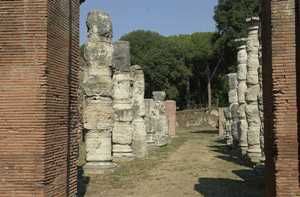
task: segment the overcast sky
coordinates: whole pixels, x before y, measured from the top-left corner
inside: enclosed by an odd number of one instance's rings
[[[186,34],[194,32],[213,31],[215,30],[215,24],[213,18],[214,7],[217,3],[218,0],[88,0],[83,4],[81,6],[81,35],[80,39],[82,44],[86,39],[86,28],[85,21],[88,12],[92,10],[102,10],[110,14],[112,16],[114,40],[118,39],[123,35],[134,30],[140,29],[156,31],[163,35]]]

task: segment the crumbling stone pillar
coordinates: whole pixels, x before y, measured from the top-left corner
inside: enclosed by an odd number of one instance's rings
[[[176,101],[170,100],[168,100],[164,102],[165,106],[165,107],[168,120],[169,126],[169,136],[171,137],[175,137],[176,135]]]
[[[136,157],[141,158],[145,157],[147,154],[147,150],[146,135],[147,137],[145,122],[145,103],[144,99],[145,91],[145,82],[143,69],[139,66],[137,65],[133,65],[135,66],[131,66],[131,72],[133,83],[133,112],[134,116],[133,121],[133,139],[132,146],[134,153]]]
[[[219,137],[223,137],[221,138],[225,137],[225,121],[226,123],[224,112],[224,108],[220,107],[218,109],[219,114],[218,117],[219,117],[218,121],[218,125]]]
[[[264,121],[265,125],[264,134],[265,138],[266,170],[265,176],[266,184],[265,197],[289,197],[300,196],[299,187],[299,146],[300,120],[299,116],[300,102],[299,100],[300,96],[300,42],[300,22],[299,13],[300,15],[299,1],[293,0],[280,1],[274,0],[263,0],[262,8],[263,68],[263,79]]]
[[[238,112],[239,120],[239,124],[238,128],[240,133],[239,136],[239,145],[241,152],[242,156],[245,156],[247,152],[248,148],[248,138],[247,140],[248,134],[247,136],[248,128],[248,123],[246,117],[246,98],[245,100],[247,90],[247,86],[246,82],[247,76],[247,54],[246,45],[243,45],[238,48],[238,56],[237,54],[238,60],[237,58],[238,64],[237,72],[238,86],[238,97],[239,107]],[[246,40],[244,39],[237,40],[242,43]]]
[[[87,22],[88,32],[88,40],[85,46],[84,55],[87,65],[84,71],[82,85],[84,93],[83,120],[85,134],[86,150],[86,159],[87,163],[84,167],[85,173],[90,174],[101,173],[103,167],[111,167],[112,155],[112,146],[111,141],[113,125],[112,91],[112,73],[111,69],[113,48],[112,43],[112,23],[109,15],[100,11],[93,11],[88,14]]]
[[[232,140],[233,146],[237,146],[239,143],[239,127],[238,129],[239,121],[238,111],[239,107],[238,100],[238,96],[237,87],[238,89],[237,73],[231,73],[227,75],[228,79],[229,89],[228,95],[229,103],[229,108],[231,116],[226,116],[231,118],[231,131],[233,142]]]
[[[146,140],[147,144],[152,145],[154,144],[154,124],[152,124],[152,117],[153,117],[155,113],[154,108],[154,100],[152,99],[144,99],[145,105],[145,126],[147,135]]]
[[[230,146],[233,144],[233,140],[231,124],[232,124],[232,118],[231,113],[229,107],[225,107],[227,108],[224,108],[225,124],[225,137],[226,143],[229,147]]]
[[[133,158],[134,156],[132,148],[133,132],[133,127],[132,122],[134,117],[133,108],[133,85],[132,76],[130,70],[130,53],[129,42],[125,41],[118,41],[114,43],[113,62],[114,71],[113,76],[113,99],[114,119],[113,140],[113,154],[114,158]]]
[[[259,39],[258,35],[259,25],[259,17],[253,17],[246,20],[249,25],[248,29],[247,50],[248,55],[247,58],[247,87],[248,87],[246,95],[246,100],[247,104],[246,108],[246,112],[248,124],[248,150],[247,154],[251,162],[255,163],[259,163],[262,155],[261,150],[260,142],[261,124],[260,114],[258,102],[258,98],[260,93],[260,87],[258,73],[259,65],[260,67],[259,60]]]
[[[159,146],[163,146],[168,144],[169,143],[168,126],[168,121],[165,108],[164,102],[166,95],[166,93],[162,91],[154,91],[153,93],[154,107],[151,119],[152,119],[151,124],[152,124],[152,128],[154,135],[154,139],[155,145]]]

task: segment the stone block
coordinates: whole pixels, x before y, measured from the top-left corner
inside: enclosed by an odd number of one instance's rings
[[[113,131],[112,140],[114,144],[129,145],[132,143],[133,135],[133,127],[131,123],[132,122],[115,122],[114,124]]]
[[[155,91],[153,92],[152,93],[154,102],[155,101],[164,101],[166,97],[166,93],[163,91]]]
[[[259,103],[257,103],[261,88],[260,90],[260,88],[259,84],[255,85],[249,86],[248,87],[246,95],[246,101],[249,102],[254,102],[258,104]]]
[[[112,103],[111,99],[107,98],[101,98],[98,100],[87,100],[86,106],[83,110],[83,124],[85,129],[94,129],[92,130],[98,129],[104,125],[108,125],[109,128],[113,123],[113,114]]]
[[[103,37],[108,38],[112,38],[112,22],[111,17],[107,13],[100,11],[90,11],[88,15],[86,24],[87,24],[89,38],[93,37],[97,37],[99,38]]]
[[[85,138],[86,144],[86,154],[87,152],[86,158],[87,162],[95,162],[99,161],[103,162],[106,161],[110,161],[112,160],[111,153],[111,146],[112,128],[105,128],[107,129],[99,130],[89,130],[86,134]]]
[[[133,126],[133,140],[132,145],[133,151],[136,157],[141,158],[145,157],[147,154],[147,135],[146,131],[145,122],[143,118],[137,118],[139,119],[135,119],[132,124]]]
[[[129,72],[130,70],[131,63],[130,56],[130,43],[127,41],[118,41],[113,44],[114,51],[113,54],[113,66],[116,71],[125,72]]]

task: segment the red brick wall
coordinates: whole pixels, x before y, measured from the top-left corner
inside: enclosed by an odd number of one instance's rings
[[[77,85],[78,53],[78,10],[79,2],[68,0],[13,0],[0,0],[0,14],[1,18],[0,27],[0,123],[0,171],[1,175],[0,184],[0,196],[64,196],[73,195],[76,191],[76,168],[77,148],[77,120],[77,97],[76,90]],[[75,9],[72,15],[70,11],[71,5]],[[73,22],[69,21],[70,17],[73,17]]]
[[[299,195],[299,176],[298,137],[298,111],[297,107],[296,66],[296,53],[295,0],[264,0],[263,5],[263,26],[262,30],[263,36],[263,62],[265,121],[265,140],[266,162],[266,196],[271,197],[279,196],[286,197],[294,197]]]

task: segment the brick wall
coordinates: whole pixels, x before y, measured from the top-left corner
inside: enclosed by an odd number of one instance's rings
[[[263,26],[262,30],[263,38],[263,62],[265,121],[265,140],[266,162],[266,196],[271,197],[279,196],[286,197],[294,197],[299,195],[299,178],[298,133],[298,122],[297,90],[296,83],[297,79],[296,70],[296,26],[295,17],[296,19],[295,4],[296,0],[263,0]]]
[[[77,122],[77,92],[78,48],[78,11],[79,1],[63,0],[54,0],[50,1],[44,0],[0,0],[0,14],[1,18],[0,27],[0,123],[0,171],[1,175],[0,184],[0,196],[70,196],[76,194],[76,177],[77,137],[78,127]]]

